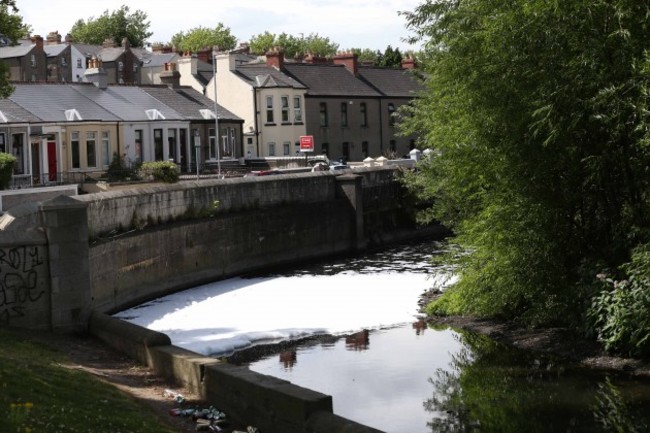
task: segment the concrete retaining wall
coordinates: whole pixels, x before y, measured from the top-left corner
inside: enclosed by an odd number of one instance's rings
[[[94,311],[89,322],[89,331],[108,344],[147,365],[159,374],[174,379],[234,418],[243,420],[254,425],[264,432],[305,433],[382,433],[377,430],[333,414],[331,396],[298,386],[284,380],[254,372],[246,368],[233,365],[170,345],[166,335],[130,324]]]

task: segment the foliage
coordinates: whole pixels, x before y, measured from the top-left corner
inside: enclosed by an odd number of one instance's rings
[[[305,37],[297,37],[283,33],[276,35],[267,31],[261,34],[253,36],[250,41],[251,52],[255,54],[263,55],[272,48],[281,46],[287,58],[292,58],[304,55],[310,53],[314,55],[325,57],[334,55],[337,52],[339,45],[330,41],[329,37],[321,37],[316,33],[312,33]]]
[[[149,31],[150,23],[147,19],[147,14],[139,9],[130,14],[130,8],[124,4],[119,9],[112,12],[105,10],[102,15],[97,18],[91,17],[85,21],[82,19],[77,20],[70,31],[71,36],[75,42],[98,45],[101,45],[107,39],[111,40],[120,45],[125,37],[128,39],[130,45],[134,47],[142,47],[144,44],[153,33]]]
[[[632,356],[645,357],[650,356],[650,244],[646,244],[635,249],[630,262],[621,266],[621,274],[624,279],[616,280],[604,274],[598,274],[602,287],[598,295],[594,297],[588,316],[590,329],[603,344],[606,350]]]
[[[0,0],[0,34],[8,39],[15,44],[19,38],[26,37],[30,27],[24,23],[22,17],[17,14],[18,10],[16,6],[15,0]],[[8,80],[9,74],[9,65],[5,62],[0,62],[0,98],[6,98],[11,95],[14,89]]]
[[[0,189],[7,189],[10,185],[16,161],[16,157],[11,154],[5,153],[0,153]]]
[[[378,50],[376,51],[369,49],[354,48],[349,51],[357,55],[358,61],[361,63],[365,63],[369,64],[376,65],[378,60],[382,54]]]
[[[421,132],[421,143],[437,152],[434,158],[421,166],[427,196],[436,198],[428,217],[440,220],[457,234],[457,240],[469,253],[458,257],[460,282],[429,310],[441,313],[465,312],[516,319],[532,324],[555,323],[578,324],[584,317],[593,292],[585,281],[592,281],[596,268],[614,268],[629,259],[631,248],[648,240],[648,197],[650,174],[648,170],[650,63],[648,55],[650,7],[647,1],[623,0],[615,2],[595,0],[513,2],[509,0],[465,1],[427,0],[406,16],[409,26],[425,44],[418,59],[427,77],[427,89],[407,110],[402,122],[405,132]]]
[[[124,156],[120,156],[115,152],[109,165],[107,171],[107,176],[109,181],[112,182],[129,180],[133,180],[137,179],[137,172],[140,167],[133,169],[127,165]]]
[[[219,50],[230,50],[234,48],[237,41],[236,37],[232,35],[230,28],[226,27],[220,22],[215,28],[197,27],[185,32],[181,31],[173,36],[171,43],[179,51],[197,52],[206,49],[212,49],[212,47],[218,47]]]
[[[154,161],[152,162],[144,162],[141,167],[141,170],[148,176],[153,176],[153,180],[169,183],[174,183],[178,181],[179,177],[178,167],[172,161]]]
[[[376,66],[380,67],[391,68],[401,68],[402,55],[400,52],[399,48],[393,49],[389,44],[383,54],[379,55],[376,61]]]
[[[61,354],[33,342],[18,333],[0,330],[3,349],[0,353],[0,382],[2,389],[0,396],[0,424],[2,431],[13,432],[52,432],[56,431],[75,432],[93,431],[97,433],[122,432],[138,432],[149,433],[174,431],[161,424],[151,416],[148,409],[132,399],[126,397],[116,388],[99,380],[88,374],[63,366],[70,363]]]

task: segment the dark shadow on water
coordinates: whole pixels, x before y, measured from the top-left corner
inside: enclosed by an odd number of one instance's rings
[[[424,402],[424,409],[434,414],[429,425],[431,432],[563,432],[648,432],[648,404],[650,400],[650,383],[622,375],[606,374],[563,363],[550,357],[542,357],[505,347],[484,336],[460,331],[462,349],[452,357],[450,369],[440,369],[429,380],[433,387],[432,396]]]

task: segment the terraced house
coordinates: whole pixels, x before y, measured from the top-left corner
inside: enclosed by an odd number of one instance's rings
[[[189,87],[181,87],[178,83],[179,75],[171,63],[161,77],[166,84],[159,86],[131,86],[109,85],[108,74],[98,59],[92,59],[84,77],[87,83],[13,83],[15,90],[8,99],[0,100],[0,143],[4,143],[4,150],[17,156],[16,178],[27,185],[45,185],[55,183],[78,182],[86,178],[97,178],[105,173],[114,155],[121,155],[129,164],[143,161],[172,160],[185,171],[193,171],[196,166],[197,144],[199,164],[203,163],[210,152],[210,140],[214,140],[215,115],[213,102]],[[219,123],[229,131],[233,147],[241,142],[242,119],[218,106]],[[233,154],[242,154],[241,148],[233,149]]]

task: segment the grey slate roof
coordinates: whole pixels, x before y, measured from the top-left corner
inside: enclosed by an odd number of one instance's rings
[[[117,60],[120,56],[124,54],[125,50],[121,47],[106,47],[101,49],[98,54],[98,58],[99,56],[103,62],[112,62]]]
[[[109,86],[105,89],[99,89],[93,85],[77,84],[71,84],[70,87],[74,89],[78,94],[82,95],[102,107],[120,120],[131,121],[149,121],[146,110],[156,109],[164,116],[165,120],[183,120],[183,116],[169,107],[142,90],[140,87],[130,86]]]
[[[4,116],[7,120],[8,123],[36,123],[41,122],[41,119],[29,112],[19,105],[9,99],[2,98],[0,101],[0,111]]]
[[[141,87],[142,90],[179,113],[186,119],[191,120],[205,120],[200,111],[202,109],[214,110],[214,102],[194,89],[188,86],[184,86],[172,89],[164,85],[159,86],[145,86]],[[219,119],[242,121],[243,120],[231,112],[219,105],[217,107]]]
[[[398,97],[411,98],[424,89],[424,87],[412,70],[370,67],[358,67],[359,77],[364,81],[387,97]]]
[[[15,46],[0,47],[0,58],[5,59],[20,57],[27,55],[36,45],[17,45]]]
[[[71,45],[84,55],[89,56],[87,57],[97,56],[101,50],[103,48],[102,47],[98,45],[94,45],[77,43],[74,43]]]
[[[285,63],[284,68],[288,73],[307,87],[307,95],[312,96],[334,96],[357,97],[380,97],[380,93],[357,78],[342,65],[319,64]]]
[[[289,88],[304,89],[305,85],[292,77],[272,67],[262,63],[256,63],[252,64],[248,64],[238,65],[236,68],[236,73],[243,79],[248,82],[251,86],[258,87],[274,87]]]
[[[209,63],[198,59],[197,64],[197,73],[193,75],[202,86],[206,87],[214,75],[213,70],[213,66]]]
[[[42,83],[30,84],[13,83],[15,89],[9,99],[45,122],[66,122],[65,111],[71,109],[76,109],[83,120],[112,121],[118,121],[119,118],[79,92],[74,91],[71,85],[59,84],[46,84]],[[95,87],[91,84],[77,84],[76,86]]]
[[[141,56],[136,53],[139,59],[143,61],[142,68],[161,67],[166,63],[175,61],[178,57],[177,53],[150,54],[145,54]]]
[[[61,54],[68,46],[67,44],[52,44],[48,45],[44,45],[43,49],[47,57],[55,57]]]

